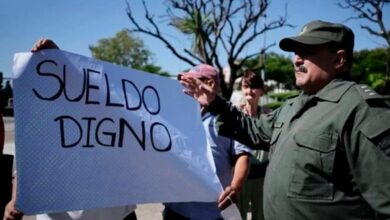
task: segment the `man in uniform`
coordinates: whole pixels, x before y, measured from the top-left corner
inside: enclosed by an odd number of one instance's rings
[[[270,157],[264,184],[264,217],[269,220],[309,219],[322,220],[365,219],[390,219],[390,104],[388,99],[378,94],[368,87],[347,80],[350,73],[354,41],[354,35],[351,29],[341,24],[332,23],[316,20],[305,25],[298,36],[282,39],[279,45],[281,49],[295,53],[294,60],[296,85],[303,90],[298,96],[288,100],[278,109],[257,119],[246,117],[237,109],[220,98],[202,82],[190,77],[183,77],[181,81],[186,93],[194,97],[203,105],[208,105],[208,110],[219,117],[219,133],[237,140],[246,145],[255,148],[265,148],[269,145]]]

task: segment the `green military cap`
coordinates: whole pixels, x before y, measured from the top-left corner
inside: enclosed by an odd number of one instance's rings
[[[327,22],[319,20],[314,21],[310,22],[304,26],[298,36],[285,38],[280,41],[279,45],[281,49],[287,51],[294,52],[297,46],[306,45],[321,45],[327,43],[333,42],[338,44],[342,48],[349,52],[353,52],[354,42],[354,34],[352,30],[348,27],[344,25],[336,23]]]

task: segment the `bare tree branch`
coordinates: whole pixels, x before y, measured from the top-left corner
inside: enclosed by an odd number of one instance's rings
[[[142,1],[144,6],[145,13],[145,17],[152,25],[155,29],[155,31],[154,32],[148,29],[141,27],[138,22],[137,22],[133,16],[129,3],[127,1],[127,14],[129,18],[132,23],[136,28],[134,29],[129,29],[129,31],[134,32],[138,32],[143,33],[156,38],[162,41],[169,50],[177,57],[185,62],[189,63],[191,65],[195,65],[195,63],[189,59],[181,55],[172,45],[166,38],[162,36],[160,31],[158,27],[155,23],[153,19],[149,14],[149,12],[146,6],[144,1]]]
[[[194,59],[198,61],[200,63],[204,63],[204,60],[203,60],[197,56],[187,49],[184,49],[184,52]]]
[[[243,62],[259,54],[261,48],[257,48],[259,52],[254,52],[249,55],[244,54],[245,48],[249,47],[254,40],[260,37],[269,31],[291,25],[287,24],[286,15],[274,21],[265,22],[264,18],[269,7],[269,0],[167,0],[167,7],[165,17],[168,18],[168,27],[174,28],[182,33],[192,38],[192,49],[188,48],[179,51],[176,42],[168,40],[167,35],[161,32],[163,26],[155,17],[150,14],[144,0],[141,0],[143,4],[144,14],[144,18],[147,23],[142,25],[134,16],[129,3],[127,3],[127,12],[131,26],[130,31],[137,32],[148,35],[159,40],[177,57],[181,60],[191,65],[201,62],[216,66],[222,72],[224,64],[230,67],[231,77],[228,83],[221,82],[222,91],[225,97],[230,97],[232,90],[234,81],[237,77],[238,71],[242,67]]]
[[[375,30],[372,26],[366,25],[361,25],[361,28],[366,30],[370,34],[384,39],[387,44],[387,49],[388,53],[387,57],[386,72],[385,87],[384,91],[386,94],[390,94],[390,30],[387,30],[384,24],[383,18],[384,6],[390,4],[390,0],[339,0],[343,2],[337,3],[340,7],[348,9],[352,9],[358,14],[351,19],[361,19],[366,20],[376,25],[379,30]]]
[[[247,61],[252,58],[259,55],[264,54],[271,48],[276,45],[275,41],[274,43],[272,43],[268,45],[264,48],[262,48],[260,52],[255,53],[248,55],[241,60],[240,61],[241,65],[242,65]],[[265,63],[261,64],[261,65],[265,65],[263,64]]]
[[[339,4],[338,2],[339,7],[346,9],[351,9],[357,12],[356,16],[352,16],[346,20],[357,19],[361,19],[366,20],[378,26],[379,30],[375,30],[371,26],[365,25],[361,25],[361,28],[365,29],[372,35],[380,37],[384,39],[390,48],[390,35],[384,24],[383,17],[383,8],[385,5],[390,3],[390,0],[340,0]]]

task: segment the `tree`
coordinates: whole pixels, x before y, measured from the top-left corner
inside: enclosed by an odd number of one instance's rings
[[[223,65],[227,65],[230,69],[230,78],[227,83],[221,80],[221,88],[223,96],[230,98],[233,88],[234,82],[239,76],[240,70],[246,61],[258,55],[262,50],[263,52],[275,44],[266,45],[265,48],[258,48],[258,52],[254,52],[251,54],[245,54],[245,49],[252,46],[253,40],[269,31],[286,26],[292,26],[287,24],[285,15],[273,21],[265,22],[266,12],[269,6],[269,0],[262,0],[258,1],[250,0],[242,0],[238,1],[228,0],[168,0],[166,5],[167,9],[164,18],[169,18],[165,22],[166,27],[172,27],[182,33],[193,37],[191,49],[180,50],[175,41],[170,41],[168,36],[162,32],[162,24],[165,21],[157,20],[155,16],[151,15],[146,5],[144,0],[142,0],[144,11],[144,15],[148,24],[143,25],[136,19],[130,4],[127,2],[127,13],[132,27],[130,31],[142,33],[160,40],[176,57],[194,67],[198,63],[206,63],[219,69],[221,76],[223,80]]]
[[[251,69],[259,72],[264,67],[265,69],[265,80],[274,80],[279,84],[283,84],[284,88],[291,89],[296,89],[295,84],[294,67],[291,58],[272,52],[269,53],[263,55],[267,58],[264,59],[265,65],[259,63],[260,58],[259,56],[249,60],[244,65],[249,69]]]
[[[206,47],[205,43],[207,39],[203,31],[197,27],[202,27],[207,26],[211,24],[211,20],[206,17],[202,18],[200,14],[196,11],[193,12],[193,13],[182,18],[178,17],[172,17],[171,22],[170,24],[179,30],[183,33],[187,35],[189,35],[193,37],[191,51],[195,54],[197,54],[203,61],[207,58],[205,53]]]
[[[386,75],[385,82],[384,93],[390,94],[390,30],[386,28],[383,18],[384,10],[383,12],[384,7],[390,3],[390,0],[341,0],[338,4],[341,8],[351,9],[355,11],[357,15],[348,19],[362,19],[369,22],[376,26],[376,27],[365,25],[361,25],[361,28],[366,30],[370,34],[380,38],[384,39],[387,45],[387,55],[385,75]]]
[[[293,89],[296,88],[295,85],[294,67],[292,62],[290,58],[274,53],[269,53],[271,54],[267,54],[265,64],[265,73],[267,78],[265,79],[271,79],[276,81],[279,83],[283,84],[285,88],[289,89]]]
[[[138,38],[131,35],[128,31],[124,29],[119,32],[113,38],[109,38],[99,39],[97,46],[91,45],[89,47],[94,58],[102,60],[119,65],[158,74],[165,76],[169,76],[170,75],[166,72],[161,71],[161,67],[156,66],[151,64],[152,56],[153,55],[145,46],[142,40]]]
[[[162,71],[162,68],[158,66],[151,64],[147,64],[143,66],[139,69],[146,72],[158,74],[158,75],[163,76],[169,77],[171,76],[168,72],[164,71]]]
[[[386,49],[382,48],[376,48],[378,49],[355,51],[354,53],[352,69],[352,78],[359,83],[367,84],[374,88],[378,93],[384,93],[386,76],[385,75],[386,66],[386,62],[388,54],[387,55]]]

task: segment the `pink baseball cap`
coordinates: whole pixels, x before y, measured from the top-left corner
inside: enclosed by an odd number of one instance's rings
[[[215,79],[215,78],[218,79],[219,77],[218,72],[215,68],[210,65],[206,64],[200,64],[189,70],[190,71],[179,73],[177,77],[180,81],[181,76],[186,75],[191,76],[197,78],[206,77],[204,78]]]

